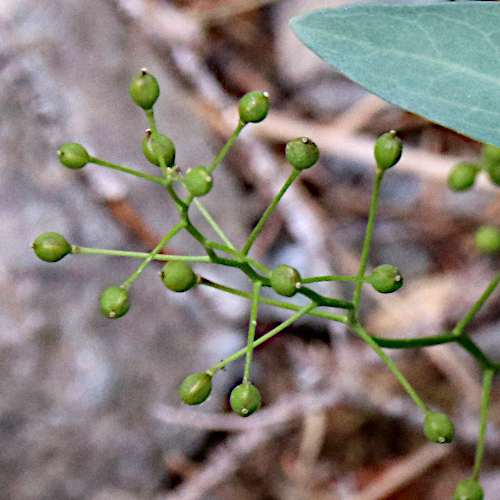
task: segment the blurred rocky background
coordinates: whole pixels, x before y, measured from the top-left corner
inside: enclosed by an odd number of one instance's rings
[[[228,395],[243,373],[238,361],[216,376],[211,399],[199,408],[182,407],[177,394],[179,383],[192,371],[202,371],[244,345],[249,307],[245,300],[201,287],[183,294],[169,293],[156,275],[161,265],[151,265],[132,287],[130,314],[114,322],[99,314],[98,297],[107,286],[119,284],[138,266],[138,261],[104,256],[69,256],[55,265],[38,260],[28,245],[44,231],[58,231],[75,245],[145,251],[151,249],[177,220],[176,209],[159,186],[90,164],[79,172],[61,167],[55,151],[64,142],[81,142],[93,156],[152,173],[139,148],[147,124],[143,113],[128,97],[129,78],[145,66],[160,80],[161,95],[155,111],[160,130],[174,140],[181,169],[210,163],[237,123],[237,98],[255,88],[270,92],[271,112],[263,123],[247,127],[215,175],[215,188],[202,202],[236,245],[240,246],[288,174],[283,145],[290,139],[306,135],[318,143],[323,157],[288,193],[253,248],[253,256],[270,267],[286,262],[300,269],[302,276],[355,273],[365,228],[373,169],[373,139],[391,129],[397,129],[406,147],[401,164],[388,174],[383,187],[370,264],[395,263],[405,275],[405,286],[396,295],[380,296],[365,288],[363,317],[372,334],[390,337],[432,336],[448,330],[471,306],[498,270],[499,259],[479,255],[473,244],[474,229],[483,224],[498,225],[499,195],[483,181],[471,192],[456,195],[445,188],[446,175],[454,162],[479,156],[480,145],[382,102],[351,82],[304,49],[287,26],[291,16],[346,2],[331,0],[1,0],[0,13],[0,500],[342,500],[449,499],[457,481],[470,474],[478,425],[479,377],[473,360],[453,345],[390,353],[426,401],[455,418],[457,442],[445,447],[427,443],[421,432],[422,416],[375,354],[341,325],[306,317],[257,350],[252,374],[263,395],[263,410],[246,420],[229,413]],[[489,500],[500,491],[499,407],[494,392],[482,482]],[[499,353],[499,294],[492,297],[469,327],[471,335],[493,355]],[[207,278],[249,291],[250,284],[237,273],[198,264],[194,269]],[[261,335],[289,316],[284,311],[261,307],[257,334]],[[197,255],[201,249],[184,235],[177,236],[165,251]],[[353,288],[329,284],[325,291],[347,299]]]

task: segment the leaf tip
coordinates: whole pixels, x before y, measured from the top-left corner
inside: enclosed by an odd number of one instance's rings
[[[300,21],[300,20],[302,16],[295,16],[289,20],[289,24],[293,31],[294,30],[295,32],[294,28]]]

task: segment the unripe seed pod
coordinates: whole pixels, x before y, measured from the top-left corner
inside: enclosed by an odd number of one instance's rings
[[[248,382],[243,382],[232,390],[230,397],[230,404],[232,409],[242,417],[248,417],[260,408],[261,400],[260,392],[255,386]]]
[[[482,150],[482,155],[484,160],[487,165],[496,164],[500,164],[500,148],[496,146],[489,144],[484,144]]]
[[[157,149],[159,149],[160,154],[164,161],[167,168],[174,166],[175,162],[175,147],[173,143],[169,138],[162,134],[157,134],[158,141],[156,142],[152,135],[150,130],[148,129],[145,137],[142,142],[142,150],[148,161],[157,166],[160,166],[160,161]]]
[[[88,153],[84,147],[77,143],[68,143],[61,146],[57,152],[60,162],[65,166],[72,169],[79,169],[83,167],[90,161],[90,157]]]
[[[213,180],[206,167],[199,166],[192,169],[187,172],[184,180],[184,184],[187,190],[192,196],[199,197],[208,194],[211,189],[213,184]]]
[[[130,307],[130,303],[127,291],[122,286],[112,286],[107,288],[101,296],[101,311],[103,315],[109,318],[114,319],[120,318],[127,313]]]
[[[34,241],[31,246],[39,258],[47,262],[56,262],[60,260],[68,254],[71,253],[72,247],[62,235],[54,232],[49,232],[39,235]]]
[[[164,265],[160,274],[162,281],[166,287],[175,292],[184,292],[194,287],[197,282],[197,278],[191,267],[188,263],[181,261],[169,261]]]
[[[300,287],[301,278],[299,272],[293,267],[286,265],[279,265],[270,273],[270,280],[271,286],[278,294],[289,297],[294,295]]]
[[[374,152],[375,157],[378,168],[382,170],[385,170],[395,165],[401,157],[402,153],[402,142],[393,129],[392,131],[382,134],[375,143]]]
[[[298,170],[304,170],[314,165],[318,161],[320,154],[317,145],[311,140],[305,137],[294,139],[287,143],[285,150],[286,158],[293,167]]]
[[[160,91],[158,83],[155,77],[148,73],[146,69],[142,69],[140,73],[132,77],[129,90],[131,98],[135,101],[134,102],[145,110],[151,109],[159,96]]]
[[[475,181],[477,175],[480,169],[477,165],[470,163],[464,162],[460,162],[451,170],[448,176],[448,186],[454,191],[464,191],[470,189],[473,185]]]
[[[455,490],[452,500],[483,500],[483,490],[481,486],[475,481],[471,479],[467,479],[459,482]]]
[[[374,269],[368,279],[369,283],[378,291],[381,293],[391,293],[400,289],[403,284],[403,278],[397,267],[387,264],[383,264]]]
[[[424,421],[424,432],[428,439],[437,443],[450,443],[454,436],[454,431],[455,431],[453,422],[443,413],[432,412],[427,414]]]
[[[269,108],[269,96],[267,92],[256,91],[252,91],[245,94],[239,101],[239,114],[241,121],[247,123],[251,122],[256,123],[262,121],[267,115]]]
[[[493,227],[488,226],[484,226],[479,228],[476,232],[475,237],[475,241],[477,246],[481,252],[486,253],[497,253],[500,249],[500,229]]]
[[[193,373],[184,379],[179,390],[180,397],[183,402],[190,405],[195,405],[203,403],[207,399],[210,394],[212,386],[211,381],[212,377],[206,373]]]
[[[500,186],[500,163],[492,163],[487,167],[487,171],[490,179],[495,185]]]

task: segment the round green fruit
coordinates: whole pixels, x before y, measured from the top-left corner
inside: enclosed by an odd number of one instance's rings
[[[68,143],[63,145],[59,148],[57,153],[60,161],[63,165],[69,168],[74,169],[79,169],[83,167],[90,161],[90,157],[88,153],[84,147],[77,143]]]
[[[194,287],[197,282],[197,278],[190,265],[182,261],[169,261],[164,265],[160,274],[162,281],[166,287],[175,292],[184,292]]]
[[[487,166],[487,171],[490,179],[492,183],[498,186],[500,186],[500,162],[498,163],[493,163]]]
[[[129,89],[130,95],[134,102],[145,110],[151,109],[158,98],[160,91],[158,83],[155,77],[148,73],[146,69],[142,69],[140,73],[132,77]]]
[[[120,318],[127,313],[130,307],[130,303],[127,291],[122,286],[112,286],[107,288],[101,296],[101,311],[103,315],[109,318],[114,319]]]
[[[437,443],[450,443],[453,439],[455,430],[453,422],[443,413],[432,412],[427,414],[424,421],[424,432],[428,439]]]
[[[267,92],[256,91],[252,91],[247,93],[240,99],[238,108],[241,121],[247,123],[251,122],[256,123],[262,121],[267,115],[269,108],[269,96]]]
[[[380,293],[391,293],[400,289],[403,284],[403,278],[399,270],[394,265],[384,264],[375,268],[368,278],[368,282]]]
[[[484,160],[487,165],[496,164],[500,164],[500,148],[496,146],[489,144],[484,144],[482,150],[482,155]]]
[[[375,143],[374,149],[374,153],[378,169],[385,170],[394,166],[399,160],[402,154],[402,142],[393,129],[392,131],[382,134]]]
[[[174,166],[175,162],[175,147],[173,143],[169,138],[162,134],[157,134],[157,143],[154,139],[150,131],[148,130],[146,135],[142,142],[142,151],[149,162],[157,166],[160,166],[160,155],[163,159],[167,168]]]
[[[185,378],[179,390],[180,397],[183,402],[190,405],[195,405],[203,403],[207,399],[210,394],[212,386],[212,377],[206,373],[194,373]]]
[[[494,227],[488,226],[484,226],[479,228],[476,232],[475,237],[475,241],[477,246],[481,252],[486,253],[497,253],[500,249],[500,229]]]
[[[187,172],[184,180],[184,184],[188,192],[193,196],[198,197],[203,196],[209,193],[212,187],[213,183],[212,178],[206,167],[199,166],[192,169]]]
[[[279,265],[270,273],[270,284],[274,291],[283,296],[290,297],[294,295],[300,287],[301,278],[299,272],[293,267],[286,265]]]
[[[71,253],[72,247],[62,235],[54,232],[49,232],[39,235],[34,241],[31,246],[39,258],[47,262],[56,262],[60,260],[68,254]]]
[[[461,162],[456,165],[450,172],[448,176],[448,186],[454,191],[464,191],[470,189],[473,185],[475,181],[477,175],[480,169],[477,165],[470,163],[465,162]]]
[[[242,417],[248,417],[260,408],[261,400],[260,392],[255,386],[248,382],[243,382],[232,390],[230,397],[230,404],[232,409]]]
[[[314,165],[318,161],[320,154],[317,146],[311,139],[304,137],[294,139],[287,143],[285,150],[286,158],[293,167],[298,170],[304,170]]]
[[[471,479],[467,479],[459,482],[455,490],[452,500],[483,500],[483,490],[481,486],[475,481]]]

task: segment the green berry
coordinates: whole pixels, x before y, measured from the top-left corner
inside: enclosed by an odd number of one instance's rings
[[[394,166],[399,160],[402,154],[402,142],[393,129],[392,131],[382,134],[375,143],[374,152],[375,157],[378,168],[382,170],[385,170]]]
[[[481,486],[475,481],[471,479],[467,479],[459,482],[456,488],[453,496],[453,500],[483,500],[483,490]]]
[[[54,232],[49,232],[39,235],[31,245],[37,256],[42,260],[49,262],[55,262],[60,260],[69,253],[71,253],[72,247],[62,235]]]
[[[500,186],[500,163],[493,163],[487,166],[487,171],[490,179],[495,185]]]
[[[131,80],[129,91],[130,91],[130,95],[134,102],[145,110],[148,110],[152,108],[158,97],[160,92],[158,83],[155,77],[148,73],[146,69],[142,69],[140,73],[135,75]]]
[[[454,436],[454,423],[443,413],[432,412],[427,414],[424,421],[424,432],[428,439],[437,443],[450,443]]]
[[[403,284],[403,278],[400,272],[394,265],[384,264],[375,268],[368,278],[368,282],[380,293],[391,293],[400,289]]]
[[[107,288],[101,296],[101,311],[104,316],[114,319],[118,318],[126,314],[130,307],[129,297],[127,292],[122,286],[112,286]]]
[[[162,134],[158,134],[158,140],[156,143],[149,129],[148,129],[145,137],[142,142],[142,149],[144,154],[148,161],[157,166],[160,166],[160,161],[157,149],[164,160],[167,169],[175,165],[175,147],[173,143],[169,138]]]
[[[241,121],[247,123],[251,122],[256,123],[262,121],[267,115],[269,108],[269,97],[267,92],[256,91],[252,91],[245,94],[239,101],[239,114]]]
[[[90,157],[88,153],[84,147],[79,144],[75,143],[68,143],[61,146],[57,152],[60,162],[67,167],[73,169],[79,169],[83,167],[90,161]]]
[[[193,373],[185,378],[179,390],[180,397],[183,402],[190,405],[195,405],[203,403],[207,399],[210,394],[212,386],[211,381],[212,377],[206,373]]]
[[[494,145],[488,144],[484,144],[482,150],[482,155],[484,160],[487,165],[496,164],[500,164],[500,148]]]
[[[197,282],[197,278],[191,267],[188,263],[181,261],[169,261],[164,265],[160,274],[162,280],[165,286],[171,290],[177,292],[183,292],[188,290],[195,286]]]
[[[247,417],[249,416],[259,409],[261,402],[261,398],[259,390],[255,386],[248,382],[243,382],[232,390],[230,397],[230,404],[232,409],[242,417]]]
[[[270,280],[271,286],[278,294],[289,297],[293,296],[297,291],[300,286],[301,279],[300,275],[296,269],[287,265],[279,265],[270,273]]]
[[[317,145],[311,140],[305,137],[302,137],[291,140],[286,146],[285,150],[286,158],[293,167],[298,170],[304,170],[314,165],[318,161],[320,154]]]
[[[454,167],[450,172],[448,176],[448,186],[454,191],[464,191],[470,189],[473,185],[475,181],[477,175],[480,169],[477,165],[470,163],[465,162],[461,162]]]
[[[206,167],[198,166],[193,169],[189,170],[186,174],[184,181],[185,186],[187,190],[192,196],[199,197],[208,194],[212,187],[213,182],[212,178]]]
[[[500,249],[500,229],[494,227],[488,226],[484,226],[479,228],[476,232],[475,237],[475,241],[477,246],[481,252],[486,253],[497,253]]]

